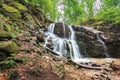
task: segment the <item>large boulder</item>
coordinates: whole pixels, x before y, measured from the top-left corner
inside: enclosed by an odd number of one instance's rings
[[[55,23],[54,34],[55,34],[60,37],[65,38],[67,37],[68,39],[69,35],[69,31],[70,33],[69,27],[65,24],[58,22],[59,23]]]
[[[82,26],[77,27],[79,26],[73,26],[74,31],[75,31],[77,42],[79,46],[81,53],[84,57],[99,57],[97,58],[102,57],[106,57],[106,55],[103,43],[99,41],[98,37],[101,38],[101,34],[103,34],[99,31],[95,30],[94,29]],[[102,39],[101,40],[102,42]]]
[[[0,51],[8,55],[16,52],[19,48],[19,47],[15,42],[9,41],[0,41]]]
[[[9,17],[13,19],[20,19],[22,17],[19,11],[13,7],[5,4],[4,3],[1,9],[0,8],[1,13],[5,14],[4,15]]]

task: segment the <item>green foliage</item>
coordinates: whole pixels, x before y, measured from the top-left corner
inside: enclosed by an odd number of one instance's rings
[[[112,7],[111,8],[104,10],[104,9],[99,12],[96,17],[100,19],[102,21],[112,23],[119,23],[120,21],[120,16],[119,18],[120,14],[120,8]]]
[[[42,9],[43,13],[47,15],[47,17],[53,20],[55,20],[58,14],[59,14],[57,10],[57,4],[58,0],[25,0],[25,2],[26,2],[33,5],[40,7]]]
[[[81,22],[79,21],[82,21],[86,16],[86,14],[84,8],[85,4],[84,6],[83,2],[80,3],[76,0],[64,0],[65,9],[64,10],[65,22],[68,23],[72,23],[77,24]]]
[[[5,69],[14,67],[16,64],[17,63],[13,60],[7,60],[9,61],[4,61],[0,62],[0,69]]]

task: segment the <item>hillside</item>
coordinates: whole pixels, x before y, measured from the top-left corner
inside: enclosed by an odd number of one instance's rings
[[[53,23],[54,21],[48,19],[46,15],[43,12],[40,7],[29,4],[22,2],[22,4],[20,0],[1,0],[0,5],[0,80],[120,80],[120,68],[119,59],[112,59],[108,60],[101,58],[102,59],[96,58],[90,58],[90,60],[94,62],[90,63],[92,62],[81,63],[81,65],[87,65],[87,67],[81,66],[76,64],[70,60],[64,57],[56,55],[55,53],[43,47],[44,39],[43,40],[44,35],[40,32],[40,28],[46,30],[49,24]],[[89,69],[88,65],[94,65],[90,67],[98,66],[96,65],[104,66],[104,68],[96,69],[98,68],[91,68]],[[82,25],[87,25],[89,21],[85,21]],[[114,40],[111,41],[115,42],[119,42],[118,38]],[[119,46],[116,47],[119,53]],[[116,32],[112,32],[116,34],[119,33],[119,32],[120,31]],[[115,50],[111,53],[111,54],[115,55],[113,53]],[[100,30],[99,27],[98,30]]]

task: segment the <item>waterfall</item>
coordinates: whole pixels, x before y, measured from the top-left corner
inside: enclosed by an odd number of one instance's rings
[[[99,42],[103,45],[104,51],[106,57],[109,58],[110,56],[108,53],[108,49],[105,43],[101,38],[100,34],[96,33],[97,38]]]
[[[55,52],[56,53],[60,55],[61,56],[63,56],[72,60],[76,62],[80,60],[81,59],[81,55],[79,49],[79,48],[76,41],[75,33],[70,25],[68,28],[70,30],[69,33],[69,37],[65,36],[66,33],[64,32],[66,31],[65,28],[66,30],[64,23],[62,27],[64,28],[63,29],[64,35],[63,34],[64,38],[61,38],[57,36],[54,32],[55,28],[55,23],[53,23],[48,26],[48,31],[44,34],[46,35],[45,42],[44,46],[49,48]],[[47,45],[51,44],[50,45],[50,46]],[[50,47],[51,45],[52,47],[53,48]],[[51,43],[52,41],[52,45]]]

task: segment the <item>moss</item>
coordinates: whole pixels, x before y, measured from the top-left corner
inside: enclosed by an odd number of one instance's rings
[[[0,38],[2,38],[11,39],[12,37],[9,33],[1,29],[0,30]]]
[[[26,25],[31,27],[32,29],[34,25],[35,27],[36,25],[36,23],[33,17],[31,16],[33,15],[28,14],[26,16],[25,15]]]
[[[17,2],[13,2],[13,6],[16,8],[21,12],[26,12],[28,10],[27,7]]]
[[[4,0],[0,0],[0,4],[1,6],[4,2]]]
[[[1,11],[4,15],[9,17],[13,19],[16,19],[21,18],[21,15],[19,11],[13,7],[11,6],[9,6],[5,4],[3,4],[3,6],[1,10]]]
[[[7,54],[10,54],[16,52],[19,48],[19,47],[16,43],[11,41],[5,42],[6,41],[1,41],[0,44],[0,50]]]

